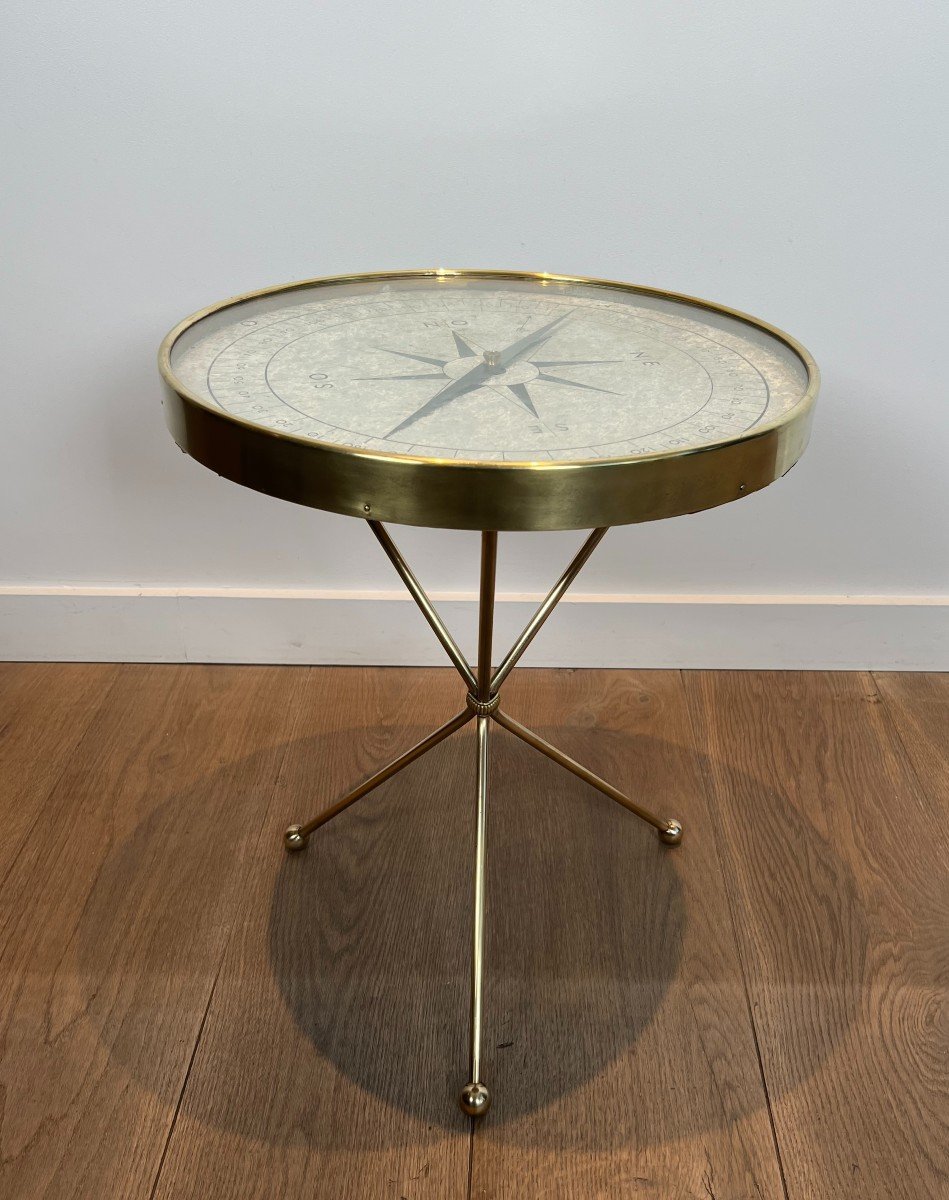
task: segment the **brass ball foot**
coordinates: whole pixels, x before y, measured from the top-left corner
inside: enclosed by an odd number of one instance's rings
[[[681,843],[683,836],[683,829],[680,823],[674,820],[667,821],[666,828],[659,830],[659,838],[665,845],[675,846]]]
[[[490,1091],[482,1083],[469,1083],[462,1089],[459,1099],[459,1103],[463,1112],[472,1117],[481,1117],[488,1111],[491,1101]]]
[[[284,841],[285,848],[289,851],[299,851],[305,848],[307,841],[306,837],[302,833],[301,826],[297,825],[292,825],[285,830]]]

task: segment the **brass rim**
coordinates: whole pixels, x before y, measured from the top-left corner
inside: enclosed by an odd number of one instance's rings
[[[587,528],[652,520],[710,508],[755,492],[786,473],[804,451],[819,387],[819,370],[809,351],[784,331],[742,312],[703,299],[651,287],[589,277],[499,270],[432,269],[378,272],[314,278],[248,292],[201,309],[178,323],[162,341],[157,361],[164,385],[166,421],[179,447],[213,471],[240,484],[283,499],[339,513],[395,523],[452,528],[512,530]],[[449,460],[358,449],[270,430],[207,405],[174,377],[170,351],[180,336],[208,316],[258,298],[305,289],[396,280],[447,280],[467,278],[610,289],[687,304],[741,321],[785,344],[804,364],[808,381],[804,396],[787,414],[761,427],[711,445],[618,458],[577,459],[564,462]]]

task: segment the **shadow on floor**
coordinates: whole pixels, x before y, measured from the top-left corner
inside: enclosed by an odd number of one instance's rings
[[[474,784],[471,730],[460,733],[450,751],[385,785],[363,845],[354,839],[355,809],[317,832],[304,853],[288,857],[276,877],[269,930],[270,958],[278,986],[299,1028],[340,1071],[369,1092],[429,1120],[454,1122],[454,1095],[466,1076]],[[680,960],[685,919],[677,867],[652,830],[613,805],[558,768],[503,735],[492,743],[485,993],[485,1078],[517,1075],[517,1087],[505,1087],[504,1119],[510,1120],[571,1092],[634,1043],[655,1016]],[[428,1105],[434,1084],[441,1103]],[[400,1050],[415,1046],[411,1063]]]
[[[195,1120],[258,1138],[289,1136],[278,1120],[272,1130],[260,1114],[274,1103],[272,1079],[292,1075],[303,1098],[347,1080],[431,1130],[460,1128],[456,1094],[466,1075],[475,745],[468,728],[318,832],[301,855],[283,855],[271,812],[261,854],[274,853],[267,866],[251,864],[243,928],[235,931],[194,1073],[218,1071],[216,1087],[185,1106]],[[492,742],[485,1006],[484,1075],[498,1096],[488,1121],[501,1134],[543,1145],[548,1125],[524,1117],[574,1095],[649,1038],[648,1054],[683,1053],[662,1009],[680,971],[698,898],[682,885],[690,869],[689,842],[670,852],[650,828],[508,736]],[[227,871],[206,859],[231,803],[255,776],[253,758],[229,765],[188,792],[168,797],[105,862],[78,928],[75,947],[83,983],[92,998],[120,956],[122,973],[199,970],[217,919],[207,903],[208,873]],[[567,1138],[586,1151],[673,1140],[701,1131],[710,1110],[681,1101],[652,1109],[630,1096],[627,1115],[614,1103],[608,1122],[586,1111]],[[867,937],[851,879],[814,828],[799,830],[825,875],[853,980],[841,978],[840,1005],[825,1039],[828,1054],[856,1011]],[[801,945],[788,955],[788,985],[807,990],[810,972],[841,971],[841,959],[816,928],[789,932]],[[602,729],[595,736],[605,775],[615,766],[667,753],[662,743]],[[379,1144],[371,1128],[341,1132],[323,1119],[306,1120],[299,1113],[291,1131],[314,1144],[363,1149]],[[339,734],[289,744],[282,774],[295,780],[316,774]],[[122,1060],[130,1028],[90,1001],[88,1010],[108,1051]],[[132,900],[143,860],[163,880],[143,928],[141,896]],[[216,1008],[230,988],[228,1027],[215,1043]],[[281,1067],[249,1074],[241,1064],[270,1055]],[[565,730],[539,730],[581,756]],[[720,987],[741,990],[741,981],[724,965]],[[738,1096],[729,1098],[731,1121],[743,1116]],[[311,816],[305,804],[294,804],[292,817]],[[550,1132],[563,1147],[565,1122]],[[803,1004],[801,1022],[816,1016]],[[764,1103],[757,1090],[748,1107]]]

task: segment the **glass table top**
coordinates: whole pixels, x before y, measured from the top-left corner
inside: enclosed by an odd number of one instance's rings
[[[294,437],[390,455],[477,462],[564,462],[644,456],[703,447],[748,435],[791,416],[809,389],[808,367],[793,347],[768,328],[693,301],[557,278],[492,279],[444,275],[309,284],[257,296],[213,311],[188,326],[170,348],[173,379],[202,404],[254,425]]]

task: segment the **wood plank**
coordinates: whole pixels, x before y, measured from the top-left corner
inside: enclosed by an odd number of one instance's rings
[[[309,817],[460,709],[464,693],[454,672],[332,669],[319,672],[318,701],[305,713],[284,761],[279,790],[247,880],[244,919],[227,952],[155,1199],[220,1196],[240,1200],[298,1197],[332,1200],[381,1196],[459,1200],[467,1193],[470,1131],[454,1100],[464,1071],[474,743],[469,726],[315,833],[305,852],[287,856],[279,839],[285,825]]]
[[[495,1096],[494,1107],[475,1132],[471,1195],[478,1198],[709,1197],[782,1197],[782,1187],[719,861],[680,678],[676,672],[529,671],[511,678],[504,707],[569,753],[666,815],[680,817],[687,831],[681,848],[663,848],[652,828],[503,732],[494,739],[489,826],[489,915],[487,957],[485,1077]]]
[[[42,812],[49,791],[71,759],[109,693],[119,668],[111,664],[0,663],[0,805],[4,835],[0,842],[0,885],[21,850],[25,841]]]
[[[149,1197],[216,976],[246,867],[271,797],[283,752],[288,712],[298,709],[305,695],[306,673],[270,668],[124,666],[81,746],[48,794],[40,836],[31,836],[0,891],[0,1196],[13,1197]]]
[[[943,1200],[949,1192],[949,1033],[944,1020],[949,982],[949,857],[949,808],[921,787],[870,678],[854,673],[688,673],[698,738],[710,751],[710,781],[719,807],[722,843],[765,1075],[790,1196],[818,1200]]]
[[[912,764],[921,789],[943,806],[949,805],[949,673],[881,673],[873,675],[876,688],[885,705],[890,721]]]

